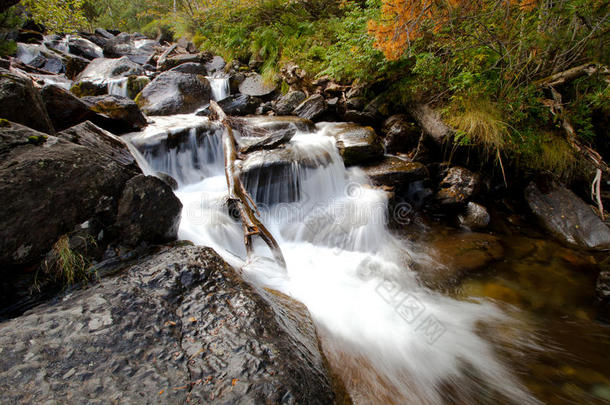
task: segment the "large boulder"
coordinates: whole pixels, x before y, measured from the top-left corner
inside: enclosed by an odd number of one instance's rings
[[[0,118],[22,124],[39,131],[49,134],[54,134],[54,129],[45,107],[41,96],[30,80],[12,73],[7,70],[0,68]]]
[[[370,127],[364,127],[356,124],[348,123],[335,123],[333,124],[325,124],[324,129],[326,135],[334,137],[336,141],[337,146],[346,166],[361,165],[371,164],[379,161],[383,158],[384,152],[381,142],[374,129]]]
[[[319,94],[315,94],[302,101],[294,110],[294,114],[302,118],[308,119],[314,121],[319,120],[327,111],[328,106],[323,96]]]
[[[313,322],[305,306],[280,294],[255,288],[245,282],[212,249],[192,246],[163,250],[130,267],[120,276],[106,279],[88,289],[74,292],[59,302],[41,306],[16,319],[0,324],[0,345],[3,359],[0,363],[0,394],[7,403],[37,403],[90,404],[114,403],[197,404],[260,403],[331,404],[337,402],[327,364],[321,351]]]
[[[125,57],[137,64],[142,65],[146,64],[156,51],[156,48],[160,42],[149,39],[139,34],[134,34],[122,33],[111,38],[108,38],[103,49],[104,55],[109,58],[120,58]]]
[[[161,74],[143,89],[136,99],[136,103],[140,106],[141,110],[148,115],[168,115],[194,112],[199,108],[209,102],[211,91],[210,85],[207,79],[200,75],[188,74],[170,71]]]
[[[3,271],[9,271],[11,265],[20,265],[39,262],[43,256],[62,235],[95,216],[102,200],[109,199],[117,202],[122,193],[125,183],[140,171],[126,146],[121,140],[89,123],[88,128],[95,127],[95,130],[73,129],[71,134],[60,133],[59,138],[47,135],[20,125],[6,122],[0,129],[0,199],[1,210],[0,245],[0,267]]]
[[[408,152],[413,148],[417,146],[421,133],[421,129],[414,123],[410,121],[406,115],[398,114],[399,115],[394,115],[385,120],[382,127],[382,132],[384,136],[384,144],[387,152],[390,153]]]
[[[91,41],[87,39],[79,37],[71,36],[68,39],[68,44],[69,52],[74,55],[82,57],[86,59],[91,60],[98,58],[102,58],[104,55],[102,48]]]
[[[60,54],[52,51],[42,44],[34,44],[18,43],[16,57],[19,61],[32,67],[56,74],[61,73],[65,71],[64,59]]]
[[[176,239],[181,216],[182,205],[178,198],[174,195],[170,186],[157,177],[140,175],[134,177],[127,182],[118,205],[117,225],[121,230],[122,235],[121,242],[127,245],[136,245],[141,242],[156,243],[168,242]]]
[[[186,63],[190,63],[203,64],[207,59],[209,55],[201,53],[197,54],[187,54],[180,54],[168,57],[163,59],[161,63],[158,63],[157,68],[158,70],[163,71],[168,70]]]
[[[67,90],[55,85],[45,85],[40,92],[47,111],[54,127],[58,132],[85,121],[94,119],[95,115],[86,103]]]
[[[71,91],[79,97],[107,94],[108,90],[108,84],[118,80],[132,76],[139,76],[145,73],[143,68],[126,57],[116,59],[99,58],[92,61],[76,78],[76,82],[72,88]]]
[[[388,186],[400,190],[406,189],[410,183],[427,179],[429,176],[428,171],[423,164],[415,162],[408,162],[396,157],[387,157],[379,164],[362,168],[369,177],[374,185],[381,186]]]
[[[238,86],[239,92],[246,95],[259,97],[266,96],[272,93],[276,90],[277,86],[275,83],[271,82],[272,83],[266,82],[262,76],[256,73],[252,73],[246,77]]]
[[[176,71],[174,72],[193,74],[207,76],[208,72],[204,64],[196,62],[185,62],[171,69],[171,71]]]
[[[275,112],[279,115],[290,115],[298,105],[302,103],[306,98],[305,92],[297,91],[291,91],[280,98],[277,102],[275,106]]]
[[[610,248],[610,228],[594,213],[592,208],[566,188],[554,183],[538,185],[532,181],[525,190],[525,198],[531,210],[545,228],[560,240],[582,248],[606,250]]]
[[[227,115],[236,116],[241,116],[253,114],[261,103],[261,100],[256,97],[253,97],[241,94],[236,94],[223,99],[223,100],[218,101],[218,104]],[[197,113],[197,115],[204,116],[210,115],[210,108],[208,106]]]
[[[82,98],[83,102],[87,104],[91,110],[108,118],[106,125],[103,126],[114,133],[123,133],[137,131],[143,128],[147,125],[147,120],[140,110],[136,103],[132,100],[128,98],[112,95],[104,95],[100,96],[91,96]]]

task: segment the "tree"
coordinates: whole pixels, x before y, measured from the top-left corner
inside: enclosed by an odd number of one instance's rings
[[[45,1],[37,0],[24,0],[23,3],[33,20],[45,26],[48,31],[53,32],[68,32],[80,30],[87,26],[87,21],[83,12],[83,6],[84,0],[49,0]]]

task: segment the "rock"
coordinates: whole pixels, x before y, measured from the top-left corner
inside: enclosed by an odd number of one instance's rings
[[[355,98],[350,98],[346,100],[346,105],[347,109],[354,110],[362,111],[364,108],[366,104],[366,100],[362,97],[353,97]]]
[[[236,95],[232,95],[218,102],[219,105],[227,115],[238,116],[253,114],[261,103],[261,100],[256,97],[247,96],[247,95],[238,94]],[[210,114],[209,105],[197,113],[197,115],[203,116],[207,116]]]
[[[440,188],[436,195],[437,200],[444,205],[453,205],[463,203],[477,193],[480,187],[480,176],[464,168],[455,166],[457,167],[451,167],[439,185]]]
[[[184,37],[180,37],[176,42],[178,46],[179,46],[187,52],[193,54],[197,52],[196,46],[190,41]]]
[[[207,76],[208,72],[204,64],[196,62],[187,62],[179,65],[175,67],[170,70],[175,72],[193,74]]]
[[[304,92],[298,91],[291,91],[280,98],[277,102],[274,109],[278,115],[290,115],[295,109],[300,104],[307,98]]]
[[[40,93],[46,109],[48,113],[53,126],[58,132],[85,121],[94,119],[95,114],[91,110],[87,104],[68,91],[55,85],[47,85],[42,88]]]
[[[452,129],[445,124],[442,120],[440,113],[426,104],[417,104],[412,107],[409,110],[410,115],[414,118],[418,125],[426,135],[440,145],[453,133]]]
[[[147,121],[135,102],[128,98],[112,95],[104,95],[100,96],[92,96],[81,98],[89,107],[93,111],[109,118],[108,127],[104,126],[107,129],[115,133],[123,133],[135,131],[142,129],[147,125]]]
[[[465,213],[458,215],[458,220],[461,226],[467,229],[472,230],[480,229],[485,228],[489,225],[490,221],[490,216],[486,208],[479,204],[473,202],[469,202],[466,207]]]
[[[132,100],[136,98],[137,96],[151,81],[147,76],[138,76],[132,75],[127,78],[126,90],[126,96]]]
[[[243,118],[249,125],[262,128],[268,131],[278,131],[287,130],[305,132],[309,133],[316,131],[316,126],[312,121],[302,118],[290,116],[284,116],[282,117],[245,117]]]
[[[419,277],[427,286],[444,287],[456,284],[466,275],[478,270],[483,269],[492,262],[500,260],[504,257],[504,249],[497,237],[480,233],[463,233],[455,234],[455,230],[449,230],[445,232],[434,232],[431,241],[427,242],[428,254],[438,265],[426,265],[419,272]]]
[[[421,131],[415,123],[409,121],[408,116],[401,114],[390,116],[383,124],[382,131],[384,135],[384,143],[387,153],[406,153],[417,146],[420,137]]]
[[[121,242],[127,245],[134,246],[142,242],[157,243],[165,243],[176,239],[181,216],[182,205],[179,199],[174,195],[170,186],[160,179],[152,176],[138,175],[129,180],[126,184],[118,205],[117,225],[121,230]]]
[[[105,29],[101,28],[96,28],[94,32],[98,35],[102,37],[107,39],[111,39],[115,37],[116,36]]]
[[[361,165],[371,164],[382,159],[384,154],[383,148],[381,142],[374,129],[370,127],[363,127],[356,124],[346,123],[335,123],[324,125],[325,134],[335,138],[337,146],[346,166]]]
[[[205,64],[205,66],[209,75],[213,75],[214,73],[222,71],[225,68],[226,64],[225,60],[220,56],[216,55],[210,60]]]
[[[43,42],[44,38],[41,32],[34,30],[24,28],[19,30],[18,35],[16,39],[18,43],[37,43],[39,44]]]
[[[211,93],[210,85],[207,79],[203,76],[169,71],[163,73],[158,76],[148,85],[143,90],[136,98],[136,102],[140,107],[143,112],[149,115],[168,115],[194,112],[199,108],[209,102]]]
[[[532,181],[525,190],[525,198],[531,210],[545,228],[560,240],[582,248],[604,250],[610,249],[610,228],[593,212],[592,208],[570,191],[564,187],[554,183],[543,185],[538,185]]]
[[[44,134],[17,124],[13,124],[0,128],[0,204],[3,208],[1,212],[0,245],[0,268],[7,271],[11,265],[37,263],[61,235],[70,231],[77,225],[95,216],[99,201],[105,197],[118,201],[127,180],[140,172],[126,146],[121,140],[89,123],[58,134],[59,138]]]
[[[180,54],[173,56],[165,58],[162,62],[158,62],[157,69],[161,71],[165,71],[185,63],[196,63],[201,64],[207,60],[207,55],[201,53],[197,54]]]
[[[355,123],[362,125],[371,126],[375,125],[379,120],[373,115],[367,112],[363,112],[355,110],[346,110],[342,117],[343,121]]]
[[[22,317],[0,324],[0,342],[3,359],[0,369],[0,394],[8,403],[24,403],[35,397],[37,403],[59,402],[63,404],[91,403],[220,404],[272,403],[319,404],[336,403],[330,374],[320,348],[314,325],[305,307],[287,297],[250,286],[210,248],[188,246],[163,250],[130,267],[121,276],[105,279],[85,290],[76,291],[57,303],[40,306]]]
[[[378,165],[364,167],[363,169],[374,185],[379,186],[387,186],[395,188],[397,190],[404,190],[410,183],[427,179],[429,176],[428,171],[423,164],[414,162],[408,162],[396,157],[387,157]]]
[[[4,69],[0,68],[0,117],[16,123],[22,124],[39,131],[49,134],[54,134],[54,129],[38,90],[33,87],[31,80],[16,75]]]
[[[166,183],[173,190],[177,190],[179,186],[179,185],[176,179],[175,179],[170,175],[166,173],[160,172],[156,172],[154,175]]]
[[[268,95],[275,91],[277,87],[275,83],[266,83],[262,76],[256,73],[251,73],[238,85],[239,93],[251,96],[259,97]]]
[[[84,58],[76,56],[68,55],[65,59],[65,71],[66,77],[71,80],[75,80],[77,76],[83,72],[87,67],[89,65],[90,61]]]
[[[322,117],[327,110],[327,105],[325,100],[323,96],[319,94],[314,94],[306,99],[294,109],[294,114],[302,118],[308,119],[314,121]]]
[[[82,57],[86,59],[91,60],[98,58],[101,58],[105,55],[101,47],[86,39],[78,37],[70,36],[68,42],[69,52],[74,55]]]
[[[64,61],[61,55],[48,49],[45,45],[39,44],[33,44],[17,43],[17,49],[16,58],[21,62],[35,68],[44,70],[48,72],[58,74],[65,71]]]
[[[106,44],[103,49],[105,58],[119,58],[126,57],[130,60],[140,65],[144,65],[156,51],[155,47],[160,43],[157,41],[148,39],[138,34],[121,33],[112,38],[108,39]]]
[[[79,97],[102,95],[108,93],[108,84],[113,82],[133,75],[138,76],[145,74],[143,68],[126,57],[114,59],[101,58],[93,60],[84,71],[79,74],[76,79],[77,81],[71,89],[72,92]]]
[[[610,323],[610,259],[606,258],[600,265],[601,270],[598,276],[596,284],[596,297],[595,302],[598,312],[598,318],[603,321]]]

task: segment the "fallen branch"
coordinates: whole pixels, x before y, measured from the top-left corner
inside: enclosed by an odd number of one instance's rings
[[[543,79],[534,82],[534,85],[541,87],[553,87],[567,83],[585,75],[590,76],[594,74],[599,73],[606,75],[610,75],[610,70],[605,66],[595,63],[590,63],[581,65],[552,75]]]
[[[230,210],[235,209],[239,214],[244,235],[244,242],[248,256],[253,253],[252,238],[253,235],[259,235],[269,247],[277,261],[284,267],[286,267],[286,263],[283,255],[278,243],[267,229],[260,221],[256,215],[260,215],[255,203],[246,190],[239,176],[239,170],[236,165],[237,157],[237,145],[229,119],[221,108],[215,101],[210,101],[210,108],[211,111],[210,120],[216,120],[222,123],[224,127],[222,139],[225,161],[225,173],[228,189],[228,202]]]

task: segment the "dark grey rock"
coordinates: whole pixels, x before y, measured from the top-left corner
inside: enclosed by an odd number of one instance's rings
[[[81,100],[86,103],[91,110],[108,118],[104,123],[103,127],[115,133],[123,133],[135,131],[142,129],[147,125],[147,120],[140,110],[136,103],[132,100],[128,98],[112,95],[104,95],[100,96],[95,96],[83,97]]]
[[[157,69],[161,71],[168,70],[185,63],[196,63],[201,64],[207,60],[207,55],[202,53],[196,54],[187,54],[179,54],[165,58],[161,62],[161,58],[157,65]]]
[[[47,85],[42,88],[40,93],[54,128],[58,131],[63,130],[85,121],[94,119],[95,115],[91,110],[87,104],[70,92],[56,85]]]
[[[22,124],[39,131],[51,134],[55,132],[39,92],[32,84],[31,80],[16,75],[4,69],[0,68],[0,117],[16,123]]]
[[[469,202],[464,213],[458,215],[458,220],[461,226],[467,229],[472,230],[480,229],[485,228],[489,225],[490,221],[490,216],[486,208],[479,204],[473,202]]]
[[[102,58],[104,55],[102,48],[94,43],[87,39],[73,36],[69,38],[68,43],[69,52],[74,55],[82,57],[86,59],[91,60],[98,58]]]
[[[308,119],[314,121],[322,117],[327,110],[327,105],[325,100],[323,96],[319,94],[314,94],[306,99],[294,109],[294,114],[302,118]]]
[[[216,55],[209,61],[205,64],[205,66],[209,74],[214,74],[215,72],[219,72],[223,70],[225,68],[226,64],[225,60],[220,56]]]
[[[306,98],[305,92],[297,91],[291,91],[280,98],[277,102],[274,109],[278,115],[290,115],[294,111],[297,106],[303,102]]]
[[[333,136],[336,140],[336,144],[343,159],[346,166],[361,165],[368,165],[380,161],[383,157],[384,153],[381,141],[373,128],[350,123],[336,123],[334,124],[327,124],[326,129],[326,135]]]
[[[76,82],[70,90],[79,97],[100,95],[107,94],[108,83],[113,81],[131,76],[141,76],[145,73],[143,68],[126,57],[117,59],[99,58],[92,61],[76,78]]]
[[[381,163],[373,166],[367,166],[362,168],[369,177],[374,185],[381,186],[387,186],[395,188],[397,190],[403,190],[407,188],[410,183],[427,179],[429,176],[428,171],[423,164],[415,162],[408,162],[396,157],[386,157]]]
[[[610,249],[610,228],[593,212],[592,208],[565,187],[553,183],[540,186],[533,182],[528,185],[525,191],[525,198],[529,206],[544,227],[562,241],[584,248],[605,250]]]
[[[414,123],[410,121],[406,115],[398,114],[390,117],[383,123],[382,132],[384,135],[384,143],[387,153],[407,153],[418,144],[421,133],[421,129]]]
[[[179,65],[169,70],[172,71],[183,73],[193,74],[207,76],[208,72],[204,64],[196,62],[187,62]]]
[[[249,73],[245,78],[238,86],[239,93],[251,96],[259,97],[268,95],[274,92],[277,87],[275,83],[266,83],[262,76],[256,73]]]
[[[306,308],[301,304],[278,293],[256,289],[243,281],[212,249],[190,246],[163,250],[133,266],[119,276],[107,279],[85,290],[74,292],[59,302],[38,307],[19,318],[0,324],[0,344],[3,360],[0,364],[0,394],[7,403],[48,403],[56,401],[64,404],[141,403],[170,404],[192,403],[203,404],[247,404],[264,403],[331,404],[336,402],[329,372],[319,346],[315,328]]]
[[[96,28],[95,31],[96,34],[103,37],[107,39],[110,39],[116,36],[105,29],[101,28]]]
[[[149,115],[166,115],[195,112],[199,108],[209,102],[211,93],[210,85],[207,79],[203,76],[169,71],[161,74],[148,84],[136,98],[136,102],[140,107],[143,112]]]
[[[134,246],[142,242],[155,243],[165,243],[176,239],[181,216],[182,205],[179,199],[174,195],[170,186],[158,177],[139,175],[129,180],[126,184],[118,204],[117,225],[122,235],[121,243]]]
[[[121,140],[87,122],[80,129],[76,128],[67,133],[58,134],[59,138],[49,136],[17,124],[11,124],[0,128],[0,205],[2,205],[0,235],[0,268],[16,264],[37,263],[59,237],[95,215],[99,201],[105,197],[119,199],[126,181],[140,172],[126,146]]]
[[[258,98],[240,94],[232,95],[218,102],[219,105],[227,115],[238,116],[242,116],[252,114],[256,111],[257,107],[261,104],[261,100]],[[208,116],[210,113],[209,105],[197,113],[197,115],[204,116]]]

